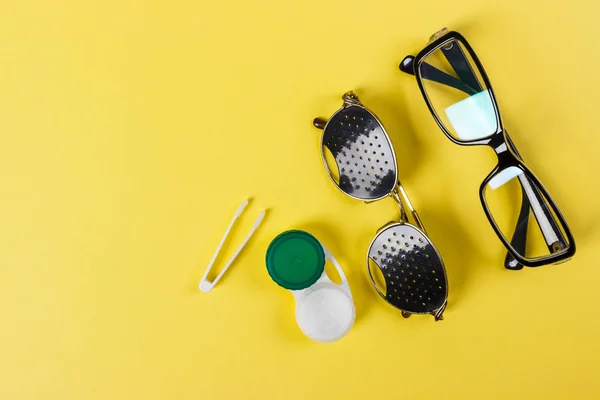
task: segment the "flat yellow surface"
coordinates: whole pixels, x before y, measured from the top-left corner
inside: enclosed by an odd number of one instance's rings
[[[0,399],[509,399],[590,399],[600,397],[598,362],[600,355],[599,226],[600,70],[598,2],[579,0],[565,2],[409,1],[117,1],[3,2],[0,14]],[[570,263],[515,273],[502,269],[504,251],[484,216],[476,190],[495,162],[491,149],[458,147],[445,138],[430,116],[414,80],[396,68],[404,55],[421,50],[430,34],[445,25],[462,32],[476,49],[492,80],[507,127],[525,159],[557,200],[577,239],[578,253]],[[398,217],[391,199],[368,205],[345,196],[328,181],[320,159],[319,132],[310,125],[315,116],[329,116],[341,106],[340,94],[353,88],[385,124],[395,145],[402,179],[446,263],[450,286],[449,306],[442,323],[421,315],[406,320],[376,296],[367,279],[364,261],[367,247],[378,226]],[[356,302],[357,322],[346,338],[324,346],[307,340],[295,325],[293,295],[271,282],[264,265],[264,252],[274,235],[291,228],[308,229],[333,251],[346,270]],[[200,293],[196,285],[234,210],[245,197],[253,198],[221,261],[229,257],[262,207],[269,209],[263,227],[211,294]]]

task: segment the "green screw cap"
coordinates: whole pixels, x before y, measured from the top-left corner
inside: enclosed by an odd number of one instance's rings
[[[320,278],[324,270],[325,260],[325,255],[322,247],[319,241],[313,236],[305,231],[297,230],[291,230],[279,234],[270,244],[266,253],[266,262],[267,270],[272,279],[279,285],[287,289],[294,290],[300,290],[311,286]]]

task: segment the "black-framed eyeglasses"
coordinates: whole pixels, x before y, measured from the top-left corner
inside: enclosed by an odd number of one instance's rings
[[[574,238],[560,210],[545,188],[525,164],[503,126],[495,96],[487,75],[479,59],[465,38],[457,32],[443,29],[432,36],[428,45],[415,56],[406,56],[399,66],[402,71],[415,76],[426,103],[436,122],[449,139],[458,145],[487,145],[494,149],[498,158],[498,164],[484,180],[480,187],[480,198],[486,215],[496,233],[508,251],[505,263],[506,269],[521,269],[523,265],[533,267],[565,261],[573,256],[576,248]]]

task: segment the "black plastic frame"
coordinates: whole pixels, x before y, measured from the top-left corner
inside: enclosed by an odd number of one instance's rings
[[[518,152],[504,128],[493,88],[480,60],[467,40],[459,33],[455,31],[448,31],[430,43],[414,57],[406,56],[400,65],[402,71],[415,76],[420,90],[433,117],[446,136],[453,142],[461,146],[484,145],[491,147],[496,152],[499,162],[484,180],[479,189],[480,198],[485,214],[497,235],[504,245],[509,253],[505,261],[505,268],[510,269],[522,269],[521,265],[515,264],[515,260],[520,264],[530,267],[534,267],[562,262],[566,261],[575,254],[576,248],[573,236],[567,223],[555,202],[545,188],[538,179],[524,163]],[[457,139],[447,130],[435,111],[429,99],[422,80],[420,66],[429,55],[442,47],[448,42],[453,40],[458,41],[466,49],[479,71],[491,98],[497,120],[497,131],[486,138],[467,141]],[[524,258],[514,249],[513,245],[525,246],[525,240],[529,207],[529,202],[525,196],[516,230],[511,243],[502,233],[491,215],[485,199],[485,187],[494,176],[501,171],[512,166],[520,168],[525,172],[527,178],[531,180],[547,201],[563,229],[566,236],[567,245],[564,251],[533,259]],[[456,87],[454,82],[446,82],[447,85]],[[560,234],[560,228],[554,228]],[[535,195],[540,199],[539,194]]]

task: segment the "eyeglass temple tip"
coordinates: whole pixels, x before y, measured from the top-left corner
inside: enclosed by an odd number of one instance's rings
[[[318,117],[313,120],[313,125],[317,128],[321,130],[323,130],[325,127],[327,123],[327,120],[323,118]]]
[[[402,61],[399,66],[399,69],[403,72],[413,75],[414,75],[414,61],[415,57],[410,55],[405,57]]]

